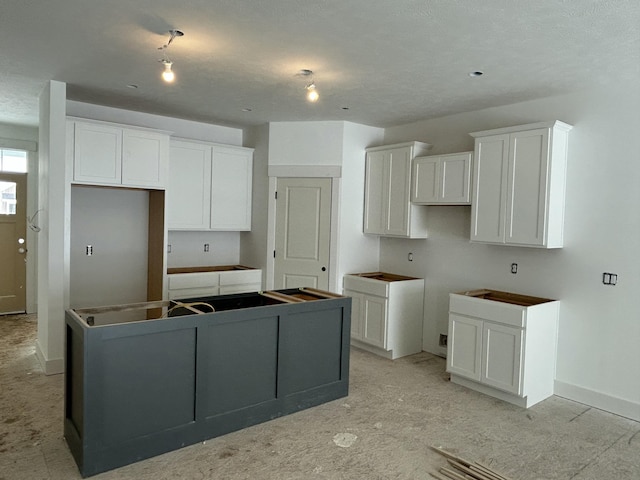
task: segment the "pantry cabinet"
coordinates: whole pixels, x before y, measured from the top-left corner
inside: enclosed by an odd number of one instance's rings
[[[404,143],[367,149],[365,177],[364,233],[386,236],[412,238],[426,238],[427,234],[426,223],[426,210],[422,207],[411,203],[411,176],[413,160],[416,156],[423,155],[431,145],[419,142],[408,142]]]
[[[447,369],[453,382],[527,408],[553,394],[555,374],[555,361],[559,308],[559,301],[489,290],[478,290],[450,295],[450,303],[447,357]]]
[[[471,241],[478,242],[544,248],[559,248],[563,246],[564,209],[568,134],[572,126],[559,121],[554,121],[472,133],[475,138],[471,232]]]
[[[246,231],[251,229],[253,149],[240,147],[183,140],[171,140],[169,169],[170,174],[167,190],[167,214],[169,230],[189,230]]]
[[[165,189],[169,154],[169,134],[165,132],[131,127],[103,122],[69,119],[67,123],[68,150],[73,168],[73,182],[79,184],[102,185],[157,189]]]
[[[412,183],[412,196],[411,200],[414,204],[431,205],[470,205],[470,175],[473,152],[458,153],[434,156],[416,157],[413,162]]]
[[[343,294],[352,298],[351,332],[352,344],[387,358],[393,359],[420,352],[422,347],[423,302],[424,294],[424,279],[403,276],[379,272],[345,275]]]

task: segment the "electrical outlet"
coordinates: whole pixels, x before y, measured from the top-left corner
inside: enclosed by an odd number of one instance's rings
[[[207,243],[205,243],[204,246],[204,252],[209,252],[210,250],[210,245]]]
[[[171,253],[172,249],[172,248],[171,244],[167,244],[167,253]]]
[[[516,263],[512,263],[511,266],[511,273],[513,274],[517,274],[518,266],[518,264]]]
[[[607,285],[614,286],[617,284],[617,274],[604,272],[602,280],[603,284]]]
[[[411,253],[408,253],[408,261],[412,262],[413,260],[413,253],[409,252]]]
[[[88,256],[92,256],[93,254],[93,246],[91,245],[87,245],[86,248],[86,255]]]
[[[448,335],[444,334],[440,334],[439,339],[439,346],[444,347],[448,346],[447,345]]]

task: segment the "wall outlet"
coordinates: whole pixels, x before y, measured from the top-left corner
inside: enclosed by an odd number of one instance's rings
[[[606,273],[603,273],[603,278],[602,280],[603,284],[608,285],[615,286],[617,283],[617,274],[604,272]]]
[[[511,266],[511,273],[513,274],[517,274],[518,266],[518,264],[516,263],[512,263]]]
[[[440,334],[439,339],[439,346],[442,347],[446,347],[447,345],[448,335],[444,334]]]
[[[209,252],[210,250],[210,245],[207,243],[205,243],[204,246],[204,252]]]

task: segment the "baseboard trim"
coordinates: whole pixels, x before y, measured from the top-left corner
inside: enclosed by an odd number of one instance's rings
[[[64,358],[54,359],[46,359],[46,358],[41,348],[39,341],[36,341],[36,356],[45,374],[46,375],[50,375],[59,374],[64,372]]]
[[[623,399],[599,392],[575,385],[556,380],[554,384],[554,394],[561,397],[581,403],[624,417],[640,422],[640,403]]]

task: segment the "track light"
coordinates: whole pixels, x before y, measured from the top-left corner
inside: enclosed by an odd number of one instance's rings
[[[162,76],[163,80],[169,83],[173,82],[175,78],[175,74],[172,70],[172,62],[167,60],[163,61],[164,65],[164,71],[162,72]]]
[[[307,95],[307,100],[313,103],[315,103],[319,98],[319,94],[317,90],[314,82],[312,80],[312,82],[306,85]]]
[[[170,37],[167,43],[157,49],[162,51],[163,57],[158,61],[164,65],[164,69],[161,75],[163,80],[168,83],[174,82],[175,75],[172,69],[173,62],[169,58],[167,53],[167,49],[172,42],[176,37],[180,37],[184,35],[182,31],[173,29],[169,31]]]

